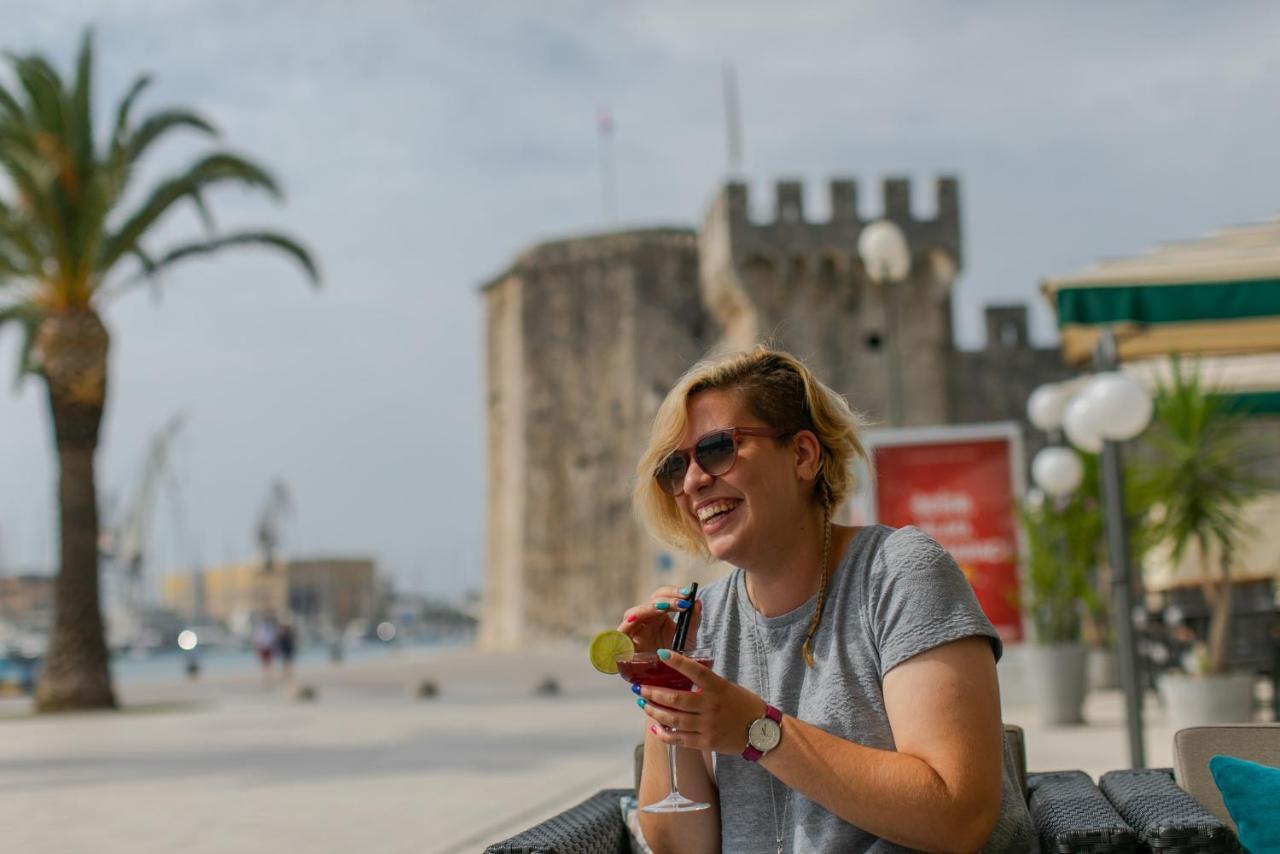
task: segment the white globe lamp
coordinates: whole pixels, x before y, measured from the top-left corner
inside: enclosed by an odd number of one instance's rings
[[[1047,384],[1037,387],[1028,399],[1027,408],[1028,418],[1037,429],[1046,432],[1051,432],[1061,428],[1065,409],[1070,396],[1067,389],[1057,384]]]
[[[858,252],[871,279],[880,284],[897,282],[906,278],[911,266],[911,259],[906,237],[897,225],[887,220],[879,220],[869,224],[861,231],[857,242]]]
[[[1055,446],[1045,448],[1038,452],[1032,461],[1032,476],[1035,483],[1045,494],[1057,498],[1068,496],[1078,488],[1083,479],[1084,472],[1083,465],[1078,455],[1069,448]]]
[[[1134,378],[1118,371],[1099,373],[1087,384],[1084,394],[1088,399],[1093,422],[1102,438],[1115,441],[1127,441],[1139,435],[1149,425],[1153,412],[1153,401],[1146,389]]]
[[[1082,393],[1072,398],[1065,408],[1063,418],[1063,430],[1068,440],[1076,447],[1087,452],[1096,454],[1102,450],[1103,444],[1102,435],[1096,422],[1090,395]]]

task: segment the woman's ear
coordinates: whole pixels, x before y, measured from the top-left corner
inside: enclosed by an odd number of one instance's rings
[[[822,459],[822,447],[815,434],[808,430],[801,430],[795,434],[794,448],[797,478],[807,482],[817,478],[820,470]]]

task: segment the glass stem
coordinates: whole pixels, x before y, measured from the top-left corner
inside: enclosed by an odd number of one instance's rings
[[[676,745],[668,745],[668,749],[670,776],[670,791],[673,796],[678,793],[676,762]]]

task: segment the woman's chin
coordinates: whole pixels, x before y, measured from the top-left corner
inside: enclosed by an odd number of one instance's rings
[[[716,560],[733,563],[740,549],[740,538],[733,533],[725,532],[714,534],[706,537],[707,548]]]

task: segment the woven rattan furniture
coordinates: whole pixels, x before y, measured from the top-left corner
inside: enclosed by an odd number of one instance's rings
[[[1032,774],[1028,776],[1028,805],[1043,854],[1101,854],[1105,852],[1137,852],[1135,833],[1088,776],[1082,770]]]
[[[1036,774],[1028,775],[1029,804],[1044,854],[1129,854],[1143,850],[1137,847],[1135,833],[1123,820],[1086,774],[1078,771]],[[486,849],[486,854],[626,854],[630,851],[627,832],[620,807],[621,797],[631,793],[626,790],[603,790],[580,804],[539,825]]]
[[[1027,774],[1021,766],[1014,769],[1024,781],[1028,805],[1043,854],[1217,854],[1241,851],[1232,827],[1221,821],[1201,802],[1178,786],[1170,769],[1145,769],[1108,772],[1096,786],[1084,771],[1067,771]],[[620,805],[622,797],[634,792],[616,789],[603,791],[558,816],[486,850],[506,854],[630,854],[630,844]],[[1026,761],[1020,729],[1006,726],[1006,739],[1016,766]],[[1270,739],[1276,730],[1269,730],[1262,735]],[[1237,732],[1230,735],[1239,739],[1245,734]]]
[[[633,793],[624,789],[605,789],[579,804],[540,824],[486,849],[486,854],[627,854],[630,850],[627,830],[622,817],[620,805],[621,798]]]
[[[1240,847],[1234,832],[1207,809],[1205,805],[1177,786],[1171,769],[1136,769],[1107,772],[1099,781],[1099,788],[1137,835],[1139,841],[1151,852],[1168,852],[1172,854],[1238,852]]]

